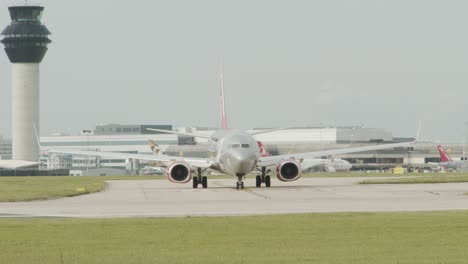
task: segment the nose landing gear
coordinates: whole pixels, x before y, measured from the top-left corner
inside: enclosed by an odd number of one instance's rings
[[[240,176],[238,176],[238,181],[236,183],[236,189],[238,190],[240,189],[244,189],[244,175]]]

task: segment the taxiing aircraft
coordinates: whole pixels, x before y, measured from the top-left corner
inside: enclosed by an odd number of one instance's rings
[[[175,183],[186,183],[192,180],[193,188],[197,188],[200,183],[204,189],[208,187],[208,179],[202,174],[208,169],[213,169],[237,178],[236,189],[243,189],[245,176],[254,171],[259,170],[260,174],[256,176],[256,186],[260,187],[263,183],[266,187],[271,187],[271,178],[266,167],[276,166],[276,176],[280,181],[287,182],[298,180],[301,176],[301,161],[305,159],[342,154],[383,149],[402,147],[415,143],[417,139],[411,142],[387,144],[371,146],[341,149],[262,157],[255,135],[276,131],[280,129],[253,132],[249,133],[241,130],[228,128],[224,104],[224,84],[221,70],[220,84],[221,88],[220,98],[221,116],[221,128],[210,135],[161,130],[157,129],[147,129],[149,130],[186,136],[204,138],[208,140],[208,151],[212,154],[210,158],[193,158],[164,155],[144,154],[131,154],[127,153],[73,150],[47,150],[50,152],[97,156],[154,161],[158,161],[165,164],[167,179]]]

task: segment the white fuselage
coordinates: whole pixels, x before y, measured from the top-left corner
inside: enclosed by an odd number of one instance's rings
[[[454,170],[458,170],[462,169],[462,168],[467,162],[468,161],[456,160],[450,160],[452,161],[448,161],[437,163],[440,164],[438,165],[447,169]]]
[[[236,176],[243,176],[253,171],[256,167],[258,159],[260,156],[260,150],[257,145],[256,140],[250,135],[240,130],[228,129],[224,130],[218,130],[209,138],[208,151],[213,157],[214,155],[216,169],[229,175]]]

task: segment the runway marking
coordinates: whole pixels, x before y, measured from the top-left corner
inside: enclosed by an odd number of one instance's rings
[[[140,189],[143,194],[145,200],[148,200],[148,197],[146,191],[145,192],[144,187],[141,186],[140,183],[137,183],[138,188]]]
[[[112,184],[111,182],[107,181],[105,181],[105,184],[104,189],[99,193],[103,193],[106,192],[111,188]]]
[[[235,189],[237,188],[231,188],[234,190],[239,191],[243,191],[254,196],[267,200],[270,200],[271,198],[270,196],[264,195],[252,190],[253,189],[247,188],[239,190]],[[212,183],[219,187],[230,187],[216,181]]]
[[[270,196],[264,195],[254,191],[251,189],[247,188],[242,190],[245,191],[245,192],[258,197],[262,198],[266,200],[270,200],[271,198]]]

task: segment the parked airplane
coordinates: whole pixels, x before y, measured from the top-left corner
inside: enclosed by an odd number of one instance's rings
[[[257,144],[256,135],[275,131],[280,129],[253,132],[249,133],[245,131],[228,128],[224,104],[224,81],[221,73],[220,83],[221,87],[220,99],[221,115],[221,128],[210,135],[152,129],[148,130],[208,139],[208,152],[213,153],[213,158],[193,158],[163,155],[143,154],[135,154],[112,152],[69,150],[48,150],[50,152],[109,157],[128,159],[134,159],[156,161],[166,164],[166,174],[169,181],[176,183],[188,183],[192,178],[192,173],[197,174],[193,178],[193,188],[197,188],[200,183],[204,189],[208,186],[207,177],[202,175],[209,168],[237,177],[236,188],[243,189],[245,176],[255,170],[259,170],[261,174],[256,176],[256,186],[260,187],[262,183],[267,187],[271,187],[271,178],[266,167],[271,166],[276,166],[276,176],[281,181],[288,182],[298,180],[301,176],[301,160],[311,158],[357,152],[402,147],[415,143],[416,141],[361,147],[282,155],[263,157]]]
[[[164,175],[166,172],[166,164],[163,163],[158,161],[151,161],[149,164],[139,171],[146,175],[157,174]],[[153,140],[148,140],[147,142],[150,148],[152,153],[155,155],[164,155],[167,153],[164,151],[161,152],[162,148]]]
[[[161,147],[153,140],[149,140],[147,141],[149,146],[150,146],[151,151],[156,155],[163,154],[167,154],[164,152],[161,153]]]
[[[441,145],[437,145],[437,149],[439,153],[440,157],[440,159],[439,166],[443,167],[447,169],[455,170],[459,170],[468,162],[464,160],[452,160],[452,159],[442,147]]]

